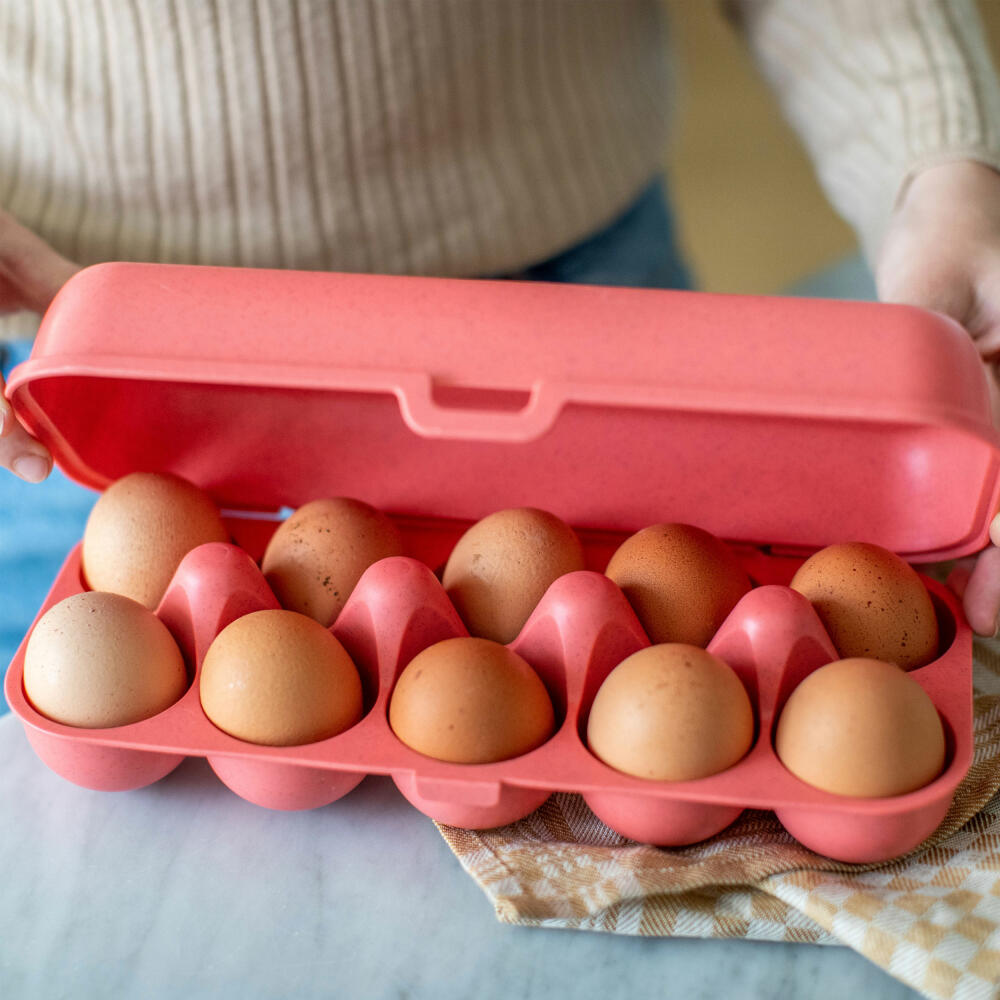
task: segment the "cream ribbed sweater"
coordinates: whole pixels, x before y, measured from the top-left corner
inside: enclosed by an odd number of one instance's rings
[[[136,259],[318,269],[470,275],[508,272],[548,257],[611,219],[659,169],[664,153],[671,85],[659,0],[0,0],[0,204],[74,260]],[[745,0],[729,5],[812,154],[829,196],[872,249],[906,174],[924,162],[968,156],[1000,167],[1000,98],[971,0]]]

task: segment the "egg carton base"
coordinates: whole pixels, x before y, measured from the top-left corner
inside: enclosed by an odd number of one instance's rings
[[[603,575],[585,569],[554,582],[512,647],[536,667],[554,700],[559,726],[549,742],[525,757],[469,770],[424,758],[402,746],[388,729],[387,706],[394,679],[412,656],[435,641],[467,633],[429,566],[409,557],[392,557],[370,567],[332,629],[356,659],[368,690],[367,713],[355,728],[323,744],[291,748],[255,747],[224,735],[202,716],[196,678],[182,700],[153,719],[117,730],[89,731],[56,725],[36,714],[22,692],[23,645],[7,676],[8,700],[25,725],[37,754],[50,768],[78,785],[107,790],[133,789],[160,780],[187,756],[205,756],[224,784],[245,799],[265,807],[285,810],[318,808],[348,794],[368,773],[389,775],[415,808],[441,822],[467,828],[486,829],[524,818],[555,791],[581,792],[606,824],[629,839],[672,847],[705,839],[731,824],[745,808],[773,808],[793,835],[806,846],[839,860],[878,861],[907,852],[939,825],[971,760],[971,637],[952,594],[926,580],[943,620],[946,647],[937,661],[912,673],[938,706],[950,735],[946,773],[929,786],[897,800],[846,800],[811,789],[791,777],[773,758],[773,726],[785,698],[801,677],[836,655],[807,601],[783,584],[768,583],[767,557],[755,556],[758,585],[740,602],[710,645],[742,678],[756,706],[757,743],[745,759],[723,774],[690,783],[649,783],[612,771],[588,753],[585,742],[587,705],[605,676],[621,659],[649,643],[620,591]],[[253,559],[235,546],[213,543],[189,554],[161,608],[196,671],[206,648],[229,619],[275,604]],[[78,552],[68,560],[40,614],[58,600],[83,588]],[[786,580],[789,560],[782,557],[772,576]]]

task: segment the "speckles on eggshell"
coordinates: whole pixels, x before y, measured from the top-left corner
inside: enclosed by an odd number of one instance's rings
[[[370,505],[350,498],[331,498],[312,501],[298,508],[273,534],[260,566],[283,608],[308,614],[326,627],[333,623],[364,571],[382,558],[404,554],[402,538],[390,518]]]
[[[828,546],[807,559],[792,578],[791,586],[811,601],[842,657],[869,656],[911,669],[924,665],[937,655],[939,639],[938,622],[929,593],[915,570],[891,551],[871,543],[853,542]]]
[[[450,555],[442,576],[443,585],[471,634],[501,642],[509,642],[514,639],[549,586],[562,575],[584,568],[583,549],[574,531],[554,514],[534,508],[512,508],[493,513],[470,527],[457,542]]]

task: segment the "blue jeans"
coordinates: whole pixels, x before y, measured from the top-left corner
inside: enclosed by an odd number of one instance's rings
[[[689,272],[677,248],[671,214],[661,181],[658,177],[646,187],[622,215],[605,228],[552,259],[533,266],[512,277],[543,281],[598,285],[681,289],[694,287]]]
[[[30,485],[5,472],[0,472],[0,670],[10,662],[68,552],[82,535],[87,517],[97,494],[74,483],[56,468],[43,485]],[[675,288],[691,287],[688,273],[675,246],[670,214],[659,179],[649,185],[620,217],[602,230],[568,250],[513,277],[532,280],[625,286]],[[28,341],[0,345],[3,374],[28,357],[32,344]],[[0,698],[0,714],[9,710]]]

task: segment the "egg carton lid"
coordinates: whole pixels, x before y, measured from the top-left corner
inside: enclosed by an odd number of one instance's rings
[[[955,322],[931,312],[899,305],[521,282],[362,275],[114,262],[83,269],[64,286],[44,317],[32,355],[9,378],[8,393],[20,418],[51,449],[61,470],[95,490],[133,470],[171,470],[203,486],[223,508],[270,511],[327,495],[355,495],[394,514],[473,519],[509,505],[545,507],[576,526],[628,531],[659,521],[690,521],[731,540],[802,552],[843,539],[873,541],[916,561],[953,557],[982,547],[1000,497],[998,446],[983,368],[970,338]]]

